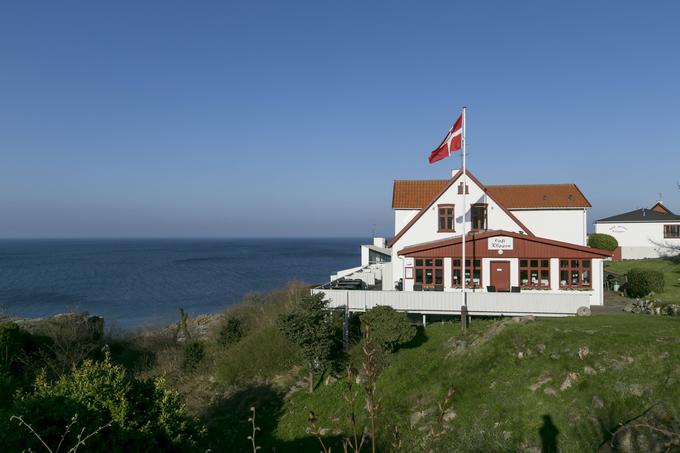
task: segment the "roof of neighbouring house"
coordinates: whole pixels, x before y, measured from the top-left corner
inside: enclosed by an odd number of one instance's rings
[[[646,208],[643,208],[597,220],[595,223],[606,223],[615,222],[619,223],[632,222],[655,222],[680,221],[680,215],[674,215],[676,214],[662,212]]]
[[[533,185],[506,185],[486,186],[489,194],[508,209],[573,208],[588,208],[592,206],[575,184],[535,184]],[[392,209],[421,209],[431,201],[445,186],[451,180],[394,180]]]

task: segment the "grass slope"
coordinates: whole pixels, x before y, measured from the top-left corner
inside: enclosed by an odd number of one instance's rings
[[[606,270],[624,274],[633,268],[639,268],[664,272],[665,282],[665,287],[664,292],[655,295],[661,302],[668,303],[680,303],[680,259],[676,258],[660,259],[626,260],[618,262],[606,262]]]
[[[428,326],[410,346],[397,352],[379,378],[379,391],[382,401],[379,436],[382,451],[391,451],[393,426],[397,426],[402,438],[402,451],[414,450],[426,436],[428,420],[435,418],[436,407],[450,386],[455,392],[451,405],[455,415],[447,424],[446,434],[435,443],[435,451],[509,451],[541,446],[545,442],[556,441],[561,451],[594,451],[620,423],[631,419],[657,401],[665,401],[672,412],[680,410],[680,393],[677,389],[680,378],[680,321],[669,317],[631,316],[547,319],[523,323],[505,321],[502,327],[491,321],[475,321],[467,334],[461,334],[459,324],[446,323]],[[279,402],[274,438],[266,442],[279,443],[279,451],[299,449],[303,445],[312,451],[319,451],[307,432],[309,411],[314,411],[321,426],[328,429],[328,442],[341,451],[338,441],[340,431],[347,431],[347,404],[343,398],[344,382],[339,381],[310,394],[299,392]],[[361,423],[365,423],[364,411],[360,409]],[[569,375],[573,382],[568,386]]]

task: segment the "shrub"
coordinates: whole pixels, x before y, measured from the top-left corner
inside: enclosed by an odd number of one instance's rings
[[[0,326],[0,375],[3,381],[0,385],[0,405],[11,403],[12,395],[17,389],[30,386],[35,378],[35,371],[44,365],[44,361],[50,359],[49,348],[49,339],[33,335],[12,322],[2,322]]]
[[[239,318],[233,317],[228,317],[221,327],[218,333],[218,343],[223,346],[229,346],[236,343],[241,340],[244,334],[242,324]]]
[[[369,310],[361,316],[362,327],[368,326],[370,329],[370,336],[374,343],[386,351],[394,351],[398,346],[411,340],[415,337],[416,333],[415,327],[411,325],[406,314],[398,312],[391,307],[387,306],[378,306]]]
[[[182,369],[185,371],[194,371],[202,361],[205,355],[205,348],[203,343],[199,341],[190,341],[185,344],[183,348],[182,361]]]
[[[298,348],[284,337],[282,333],[273,325],[254,332],[245,337],[237,344],[226,350],[225,354],[219,362],[217,375],[220,381],[227,385],[236,385],[268,380],[302,362]]]
[[[33,392],[16,400],[12,411],[12,415],[21,416],[51,445],[58,444],[64,429],[75,415],[79,421],[70,434],[74,436],[82,430],[90,432],[111,422],[111,426],[88,442],[88,451],[130,451],[191,450],[196,448],[203,432],[197,422],[187,417],[178,394],[165,388],[163,380],[136,380],[122,366],[112,363],[107,353],[104,361],[94,361],[87,359],[79,366],[73,368],[70,375],[64,375],[52,382],[43,375],[38,378]],[[3,443],[19,450],[30,448],[36,451],[40,447],[29,434],[5,423],[0,428],[0,438]]]
[[[588,236],[588,246],[594,248],[610,251],[614,251],[618,247],[618,243],[617,239],[610,235],[602,233],[595,233]]]
[[[642,297],[646,296],[652,292],[662,292],[664,289],[665,282],[663,273],[659,271],[649,270],[638,268],[632,268],[626,273],[627,281],[627,287],[628,295],[632,297]]]

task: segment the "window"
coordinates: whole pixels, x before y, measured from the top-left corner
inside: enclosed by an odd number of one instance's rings
[[[465,260],[466,265],[465,276],[465,285],[469,288],[477,288],[481,287],[481,260],[469,260]],[[452,265],[453,277],[452,283],[454,287],[461,287],[461,259],[453,259]],[[469,279],[472,274],[472,281]]]
[[[438,232],[455,232],[454,223],[454,205],[438,205]]]
[[[520,259],[519,264],[519,282],[521,287],[527,289],[539,288],[550,289],[550,259]]]
[[[680,224],[676,225],[664,225],[664,238],[680,238]]]
[[[591,260],[584,260],[572,259],[568,260],[564,259],[560,261],[560,288],[591,288]]]
[[[439,258],[419,258],[415,260],[415,283],[423,285],[422,287],[438,285],[443,285],[443,259]]]
[[[463,194],[463,187],[465,187],[465,194],[469,194],[469,186],[464,184],[463,182],[460,182],[458,186],[458,194]]]
[[[472,230],[487,230],[487,205],[479,203],[480,204],[473,204],[471,207],[471,212]]]

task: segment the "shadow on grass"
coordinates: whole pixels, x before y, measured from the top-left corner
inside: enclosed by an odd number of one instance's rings
[[[203,421],[206,425],[208,430],[207,437],[208,444],[212,451],[246,452],[252,450],[252,445],[247,436],[252,436],[253,427],[249,419],[252,413],[250,408],[255,407],[255,424],[259,429],[256,433],[256,444],[262,448],[258,451],[267,452],[294,452],[321,451],[319,440],[311,435],[289,441],[282,441],[276,438],[275,433],[279,419],[283,412],[283,394],[266,385],[255,385],[243,389],[216,403],[203,417]],[[323,439],[326,447],[331,447],[333,451],[342,451],[342,442],[340,437],[327,437]]]
[[[412,340],[399,346],[399,349],[411,349],[419,347],[428,341],[428,337],[425,328],[421,325],[416,326],[416,334]]]
[[[551,416],[546,414],[547,415],[543,415],[543,424],[539,430],[539,434],[541,439],[541,449],[542,453],[556,453],[559,451],[558,446],[558,439],[559,431],[552,421]]]

